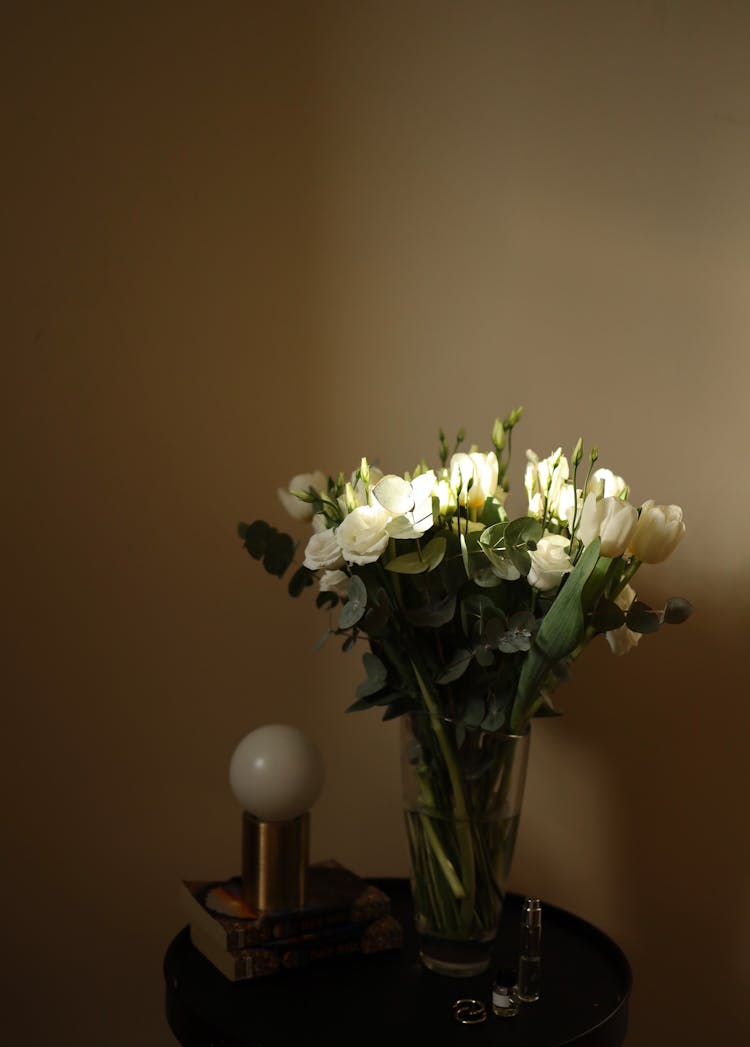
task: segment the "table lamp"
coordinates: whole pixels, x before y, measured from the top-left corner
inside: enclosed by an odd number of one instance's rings
[[[324,782],[324,768],[320,752],[305,734],[295,727],[279,724],[267,724],[249,733],[237,745],[230,762],[229,775],[232,791],[243,809],[242,850],[243,898],[255,910],[287,910],[304,905],[309,851],[310,809],[318,798]]]

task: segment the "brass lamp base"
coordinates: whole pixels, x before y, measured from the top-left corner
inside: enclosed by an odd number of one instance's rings
[[[253,909],[281,911],[300,907],[304,904],[309,852],[309,835],[310,817],[309,811],[292,820],[275,822],[261,821],[244,810],[242,840],[242,869],[243,899]]]

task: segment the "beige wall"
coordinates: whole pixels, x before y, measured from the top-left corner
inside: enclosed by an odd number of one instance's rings
[[[616,662],[603,645],[589,650],[560,697],[566,716],[537,729],[512,886],[574,909],[616,936],[633,962],[632,1047],[746,1042],[750,905],[746,819],[748,710],[743,684],[750,574],[744,451],[747,417],[750,244],[750,8],[744,3],[479,3],[8,5],[3,31],[4,365],[7,686],[4,770],[6,852],[3,1044],[165,1045],[160,960],[181,919],[174,898],[179,877],[228,874],[238,866],[238,812],[225,781],[229,755],[243,733],[273,719],[302,725],[324,750],[329,778],[313,819],[313,857],[335,856],[364,874],[405,874],[406,860],[399,807],[395,725],[343,714],[359,675],[357,656],[311,649],[325,624],[308,599],[295,603],[239,549],[235,522],[261,515],[283,522],[274,488],[302,468],[351,469],[363,453],[396,471],[435,451],[438,425],[486,445],[494,415],[525,404],[513,477],[518,494],[525,446],[545,453],[582,435],[632,486],[633,496],[683,504],[689,537],[669,564],[641,571],[638,589],[651,602],[686,594],[698,609],[690,624],[644,640],[638,651]]]

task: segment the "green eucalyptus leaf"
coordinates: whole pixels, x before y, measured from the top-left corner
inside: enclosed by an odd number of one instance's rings
[[[410,712],[414,710],[415,706],[413,700],[405,696],[397,698],[388,705],[382,717],[382,721],[387,721]]]
[[[413,625],[420,628],[438,628],[449,623],[454,618],[456,603],[456,594],[451,593],[435,603],[429,604],[423,607],[404,610],[404,617]]]
[[[625,616],[625,623],[631,631],[641,634],[649,634],[657,632],[660,626],[661,622],[659,613],[651,608],[646,604],[637,600],[632,603]]]
[[[324,646],[331,634],[331,630],[327,629],[322,635],[319,639],[314,646],[314,650],[318,650]]]
[[[625,612],[614,602],[602,596],[598,602],[592,618],[592,625],[599,632],[603,632],[615,630],[623,625],[625,621]]]
[[[367,633],[372,636],[382,635],[387,630],[389,623],[391,611],[388,603],[379,601],[370,606],[362,622],[362,626]]]
[[[293,560],[295,548],[292,538],[288,534],[273,531],[268,540],[263,558],[263,567],[270,573],[279,577],[283,575]]]
[[[474,650],[474,657],[478,664],[484,668],[488,668],[493,665],[495,656],[492,650],[485,644],[481,644]]]
[[[345,712],[352,712],[365,711],[373,707],[373,703],[366,699],[357,699],[356,701],[346,708]]]
[[[380,681],[369,677],[357,686],[355,693],[358,698],[365,698],[376,694],[384,688],[385,680]]]
[[[481,588],[496,588],[503,584],[503,579],[490,567],[477,569],[474,573],[473,578],[474,583]]]
[[[664,622],[670,624],[680,624],[685,621],[692,615],[694,608],[685,598],[670,598],[667,602],[664,609],[663,618]]]
[[[505,533],[508,523],[500,522],[486,528],[481,534],[479,540],[479,546],[491,563],[501,569],[505,568],[510,559],[505,543]]]
[[[461,721],[465,726],[472,727],[478,727],[482,722],[486,713],[486,707],[484,699],[475,695],[470,698],[465,705]]]
[[[386,569],[394,573],[411,574],[419,574],[432,571],[438,567],[444,558],[447,546],[447,541],[444,537],[438,536],[429,541],[421,550],[396,557],[386,564]]]
[[[265,553],[268,541],[274,530],[269,524],[261,520],[257,520],[249,525],[244,524],[240,525],[244,530],[244,545],[250,555],[256,559],[261,559]]]
[[[487,621],[482,634],[482,638],[483,642],[492,647],[496,647],[507,631],[508,623],[503,613],[499,612],[496,617],[492,617]]]
[[[489,526],[508,520],[508,515],[501,503],[493,497],[488,497],[485,502],[481,516],[481,522]]]
[[[529,553],[529,546],[534,548],[544,533],[542,521],[529,517],[522,517],[509,522],[506,528],[504,539],[508,557],[519,572],[524,577],[529,573],[531,566],[531,559]]]
[[[474,640],[482,638],[488,622],[493,618],[500,617],[504,619],[504,615],[496,606],[490,597],[480,593],[468,595],[461,603],[460,612],[462,628],[467,638]]]
[[[468,667],[472,659],[473,655],[471,650],[460,648],[455,653],[442,672],[437,678],[437,683],[442,684],[448,684],[460,678],[464,673]]]
[[[348,584],[348,600],[344,605],[339,616],[339,628],[344,629],[349,628],[361,619],[366,610],[367,596],[366,588],[361,578],[357,575],[351,575]]]

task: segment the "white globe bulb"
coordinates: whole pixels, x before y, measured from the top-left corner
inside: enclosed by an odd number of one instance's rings
[[[229,774],[232,791],[243,808],[262,821],[284,821],[296,818],[310,809],[320,794],[324,779],[323,761],[319,751],[303,732],[294,727],[278,724],[269,724],[256,729],[244,737],[237,746],[231,758]]]

